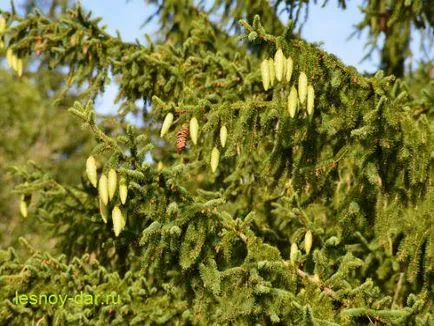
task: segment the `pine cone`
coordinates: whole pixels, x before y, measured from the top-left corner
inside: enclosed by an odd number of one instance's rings
[[[179,130],[176,137],[176,148],[178,153],[179,153],[183,152],[186,146],[188,137],[189,137],[189,128],[187,125],[183,125]]]

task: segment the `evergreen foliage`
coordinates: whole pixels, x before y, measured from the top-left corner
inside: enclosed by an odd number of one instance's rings
[[[24,260],[11,248],[0,251],[0,321],[10,325],[44,324],[151,325],[155,324],[234,325],[266,324],[297,325],[432,325],[434,321],[434,190],[433,183],[434,82],[429,74],[433,63],[422,63],[415,75],[402,78],[401,61],[387,55],[383,56],[386,72],[398,72],[396,77],[380,70],[373,76],[364,76],[315,44],[307,43],[295,33],[297,19],[283,27],[275,13],[281,4],[298,13],[308,2],[278,1],[272,6],[266,1],[215,1],[209,15],[224,7],[222,22],[233,23],[232,18],[241,19],[233,37],[224,26],[212,22],[204,10],[187,0],[158,2],[158,12],[166,42],[129,43],[107,33],[98,19],[77,5],[66,10],[59,18],[50,18],[37,9],[24,17],[4,12],[8,27],[2,37],[8,49],[24,60],[37,53],[50,68],[68,67],[64,95],[78,86],[86,89],[70,107],[71,123],[81,122],[84,132],[94,138],[97,144],[82,157],[79,183],[51,174],[39,163],[17,166],[12,172],[18,183],[13,194],[31,199],[27,219],[38,219],[57,241],[59,257],[43,252],[22,238],[21,242],[32,254]],[[113,292],[121,297],[121,304],[101,305],[80,305],[69,302],[61,309],[51,305],[16,305],[12,301],[16,293],[55,293],[71,295],[82,292],[93,293]],[[94,112],[94,100],[110,81],[109,73],[119,82],[119,114],[102,120]],[[415,8],[407,18],[433,25],[428,2],[395,1]],[[286,63],[291,62],[292,78],[278,70],[280,81],[274,79],[276,68],[272,59],[281,48]],[[288,113],[288,99],[292,88],[296,93],[297,113]],[[127,114],[142,114],[143,128],[127,123]],[[269,82],[264,90],[262,64],[267,61]],[[192,142],[187,129],[198,126]],[[394,51],[386,38],[383,52]],[[23,103],[13,104],[23,110]]]
[[[34,219],[23,220],[18,214],[18,195],[12,192],[13,186],[20,181],[16,179],[7,171],[15,165],[20,165],[29,160],[35,162],[48,171],[60,181],[69,183],[75,182],[82,170],[82,162],[93,145],[93,140],[88,133],[76,134],[79,124],[71,119],[67,109],[77,97],[76,93],[62,94],[64,74],[57,71],[50,72],[43,68],[36,71],[30,71],[26,62],[25,77],[18,79],[15,71],[0,70],[0,108],[0,125],[2,132],[0,139],[0,168],[2,172],[0,176],[0,243],[5,246],[17,245],[18,236],[37,237],[40,231]],[[41,240],[42,244],[48,240]]]

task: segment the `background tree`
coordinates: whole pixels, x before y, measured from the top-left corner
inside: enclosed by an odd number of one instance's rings
[[[60,181],[70,183],[76,183],[81,169],[81,163],[87,154],[86,146],[92,146],[92,140],[87,133],[77,133],[80,124],[71,120],[67,110],[77,98],[77,90],[65,93],[65,78],[66,74],[59,69],[47,69],[45,58],[35,56],[24,60],[24,75],[19,79],[17,73],[10,69],[1,69],[1,80],[0,101],[2,109],[0,115],[0,125],[3,132],[0,142],[0,167],[3,172],[0,177],[0,242],[4,248],[12,245],[16,246],[19,237],[24,236],[39,244],[43,249],[52,250],[53,244],[50,237],[44,237],[45,233],[37,219],[23,219],[19,214],[19,198],[11,191],[16,181],[7,170],[17,164],[21,165],[30,160],[38,164]],[[67,6],[67,1],[45,1],[38,4],[41,10],[47,13],[50,17],[54,17],[60,6]],[[13,8],[25,14],[32,10],[35,2],[29,1]],[[6,63],[6,48],[2,47],[1,53]]]
[[[297,17],[284,27],[275,14],[282,4],[292,13],[308,3],[219,2],[210,10],[188,1],[165,1],[158,5],[165,43],[129,43],[108,34],[93,17],[78,5],[65,11],[59,19],[50,19],[37,10],[23,18],[10,13],[2,13],[7,20],[6,45],[19,59],[41,52],[50,67],[68,67],[67,87],[87,87],[68,111],[87,128],[98,144],[88,152],[97,162],[83,160],[81,183],[59,179],[33,164],[14,169],[14,176],[23,182],[14,189],[18,195],[33,196],[28,218],[38,218],[54,231],[62,254],[59,258],[34,250],[28,242],[21,240],[34,254],[23,262],[12,248],[1,252],[2,305],[0,318],[8,323],[87,324],[230,324],[407,324],[430,325],[433,320],[433,253],[434,249],[432,165],[433,89],[430,63],[422,64],[414,74],[401,79],[380,71],[373,76],[364,76],[313,44],[306,43],[295,32]],[[16,305],[11,301],[16,291],[72,294],[114,292],[121,296],[122,304],[96,305],[66,304],[63,310],[41,305]],[[111,119],[97,120],[92,103],[109,81],[109,71],[119,83],[120,114]],[[278,51],[282,51],[288,72],[288,57],[292,59],[292,74],[269,86],[265,78],[280,71]],[[224,6],[223,23],[233,24],[230,17],[242,18],[234,35],[221,24],[211,22],[208,15]],[[143,114],[143,128],[125,122],[129,112]],[[430,22],[431,18],[424,2],[415,14]],[[309,84],[315,96],[313,107],[311,89],[307,101],[302,96]],[[396,68],[403,63],[386,56],[382,58]],[[143,107],[136,106],[137,100],[143,100]]]

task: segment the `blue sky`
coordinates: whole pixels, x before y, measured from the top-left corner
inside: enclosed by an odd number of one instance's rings
[[[323,49],[336,55],[346,64],[355,66],[360,71],[367,71],[372,72],[377,69],[376,62],[370,61],[366,61],[360,63],[364,53],[364,43],[366,39],[362,36],[359,40],[355,37],[348,41],[349,36],[353,31],[353,25],[361,20],[362,16],[357,6],[354,1],[350,1],[345,11],[337,7],[337,1],[330,1],[328,5],[324,8],[319,5],[311,6],[309,14],[309,18],[302,31],[302,35],[307,41],[314,42],[323,42]],[[88,0],[82,0],[81,3],[87,9],[91,10],[95,15],[103,17],[103,21],[107,26],[107,31],[114,35],[117,29],[125,41],[134,41],[137,37],[140,41],[144,41],[144,33],[152,35],[156,28],[155,24],[150,24],[140,29],[145,17],[156,9],[146,4],[144,0],[132,0],[127,3],[117,0],[96,1]],[[105,95],[96,102],[101,112],[113,113],[117,110],[113,105],[113,100],[116,94],[116,87],[113,85],[108,87]]]
[[[343,10],[337,7],[337,1],[331,0],[324,9],[319,5],[312,5],[309,14],[309,18],[302,31],[302,37],[311,42],[323,42],[323,49],[338,56],[345,64],[354,66],[360,71],[376,72],[379,57],[374,56],[372,61],[360,62],[365,53],[364,46],[366,39],[366,34],[359,39],[354,37],[348,41],[349,36],[354,30],[352,26],[362,20],[362,16],[358,7],[363,1],[348,1],[347,9]],[[82,5],[87,9],[92,11],[94,15],[103,17],[103,23],[107,25],[107,31],[114,35],[117,29],[120,33],[122,38],[127,41],[133,41],[137,39],[144,42],[144,33],[151,35],[157,30],[155,24],[148,24],[145,28],[140,27],[146,17],[156,9],[146,4],[144,0],[106,0],[102,1],[90,0],[81,0]],[[106,93],[97,100],[97,110],[105,113],[115,113],[117,108],[113,104],[113,100],[116,94],[116,86],[112,85],[106,88]],[[413,52],[417,54],[417,42],[413,42]],[[0,6],[3,9],[10,9],[9,0],[6,5]]]
[[[346,40],[353,30],[352,25],[360,21],[362,17],[355,1],[350,1],[346,10],[338,8],[335,1],[330,1],[328,5],[324,8],[319,5],[312,5],[309,15],[309,18],[302,31],[302,36],[307,40],[313,42],[324,42],[323,48],[326,50],[335,54],[342,59],[344,63],[355,66],[360,70],[372,71],[377,69],[375,63],[367,61],[363,63],[358,63],[364,54],[364,38]],[[131,0],[127,3],[117,0],[96,1],[88,0],[81,0],[82,5],[98,16],[103,17],[103,21],[107,26],[110,33],[114,34],[116,30],[119,30],[123,38],[128,41],[133,41],[137,38],[144,40],[143,34],[147,33],[151,35],[156,28],[152,23],[144,28],[140,28],[145,16],[154,11],[154,7],[145,4],[143,0]]]

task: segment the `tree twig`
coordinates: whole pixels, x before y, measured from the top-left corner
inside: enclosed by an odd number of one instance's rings
[[[396,286],[394,295],[393,300],[391,306],[392,308],[395,305],[398,299],[400,290],[401,290],[403,280],[404,276],[404,274],[402,271],[399,276],[399,278]]]

